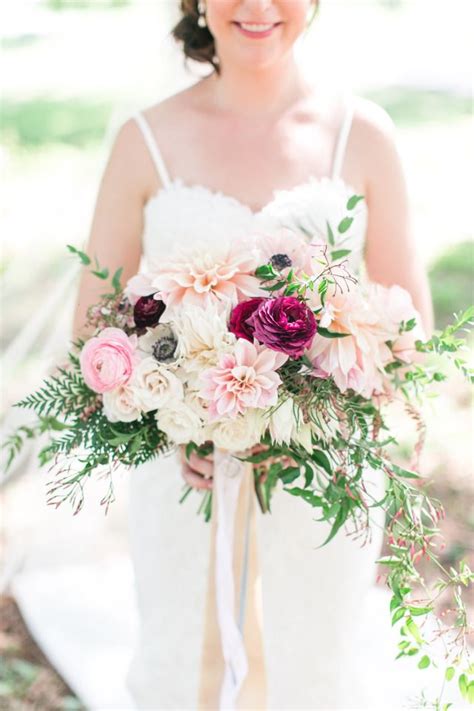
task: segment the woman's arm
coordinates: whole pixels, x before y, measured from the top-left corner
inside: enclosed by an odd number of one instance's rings
[[[113,144],[100,184],[86,251],[91,258],[97,257],[100,266],[109,268],[111,275],[119,268],[123,266],[122,285],[138,271],[141,257],[141,238],[143,227],[143,206],[146,199],[144,188],[145,179],[143,166],[147,164],[143,157],[145,148],[139,129],[133,120],[129,119],[120,128]],[[89,306],[98,302],[104,290],[104,282],[90,273],[87,267],[82,268],[73,323],[73,339],[89,335],[85,327],[86,313]]]
[[[430,338],[433,328],[433,311],[428,278],[418,252],[412,224],[407,186],[400,156],[396,142],[396,131],[392,120],[382,108],[370,101],[360,100],[354,118],[357,135],[357,153],[363,156],[364,164],[367,168],[366,197],[369,215],[366,242],[365,260],[369,279],[386,286],[398,284],[410,292],[415,306],[420,313],[426,335]]]

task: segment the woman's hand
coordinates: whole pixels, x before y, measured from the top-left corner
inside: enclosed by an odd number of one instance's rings
[[[205,457],[198,456],[194,450],[187,461],[186,457],[184,445],[180,445],[179,449],[182,467],[181,472],[186,483],[193,488],[198,489],[203,489],[207,490],[212,489],[213,481],[213,456],[212,452]]]
[[[181,470],[182,475],[186,483],[193,488],[209,490],[213,488],[213,470],[214,462],[212,453],[204,457],[198,456],[194,450],[187,461],[185,451],[185,445],[180,445],[179,449],[181,462],[182,465]],[[266,449],[266,445],[257,444],[251,450],[252,454],[258,453]],[[267,476],[266,471],[260,473],[260,483],[264,482]]]

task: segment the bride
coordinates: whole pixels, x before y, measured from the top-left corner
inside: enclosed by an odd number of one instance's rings
[[[210,66],[210,74],[189,88],[130,117],[118,131],[101,184],[87,251],[112,270],[123,266],[124,282],[141,268],[152,269],[177,246],[197,240],[210,244],[224,238],[238,240],[251,231],[270,231],[278,225],[302,226],[315,233],[330,215],[339,216],[350,194],[363,195],[350,236],[351,268],[384,285],[398,283],[410,292],[428,333],[433,328],[428,281],[417,256],[410,218],[407,190],[391,120],[380,106],[358,97],[321,89],[303,74],[295,59],[294,46],[317,11],[317,0],[181,0],[181,19],[173,31],[186,56]],[[374,582],[383,533],[383,512],[374,515],[372,537],[364,547],[341,532],[326,546],[317,548],[328,535],[324,523],[313,520],[311,508],[283,492],[276,492],[271,516],[252,510],[247,619],[254,621],[242,628],[250,669],[238,700],[238,709],[333,709],[400,708],[411,686],[405,660],[394,661],[396,640],[389,628],[388,598],[376,607]],[[213,487],[213,461],[191,457],[188,463],[181,452],[151,461],[130,472],[129,528],[141,632],[126,682],[139,709],[217,709],[222,660],[208,600],[212,600],[212,528],[194,514],[200,490]],[[86,309],[98,299],[102,286],[92,275],[83,272],[75,317],[75,334],[83,333]],[[379,495],[385,484],[380,473],[367,472],[367,481]],[[183,479],[198,492],[180,507]],[[414,687],[418,692],[422,678],[418,671]]]

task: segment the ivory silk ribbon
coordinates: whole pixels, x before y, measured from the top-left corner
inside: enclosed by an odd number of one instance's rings
[[[198,705],[199,710],[233,709],[258,711],[266,709],[267,686],[264,654],[261,585],[258,556],[255,501],[252,464],[237,460],[230,452],[214,448],[214,478],[212,507],[210,552]]]

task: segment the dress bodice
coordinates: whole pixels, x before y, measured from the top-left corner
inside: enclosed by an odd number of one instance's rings
[[[352,119],[352,103],[349,103],[339,134],[334,154],[332,175],[319,178],[312,176],[306,181],[290,189],[274,191],[272,200],[259,211],[255,211],[234,197],[197,184],[189,184],[179,178],[170,179],[155,139],[148,123],[140,111],[133,115],[141,129],[157,169],[162,185],[146,204],[144,210],[144,229],[142,237],[142,246],[145,271],[152,271],[177,248],[196,242],[213,244],[223,239],[237,240],[254,233],[269,233],[281,227],[303,231],[306,236],[320,243],[326,241],[327,231],[326,220],[332,225],[336,243],[335,248],[350,249],[349,266],[353,272],[358,272],[362,259],[367,223],[367,207],[364,200],[359,201],[355,209],[350,212],[354,219],[349,231],[338,235],[337,225],[347,214],[346,206],[348,198],[357,192],[339,176]]]

